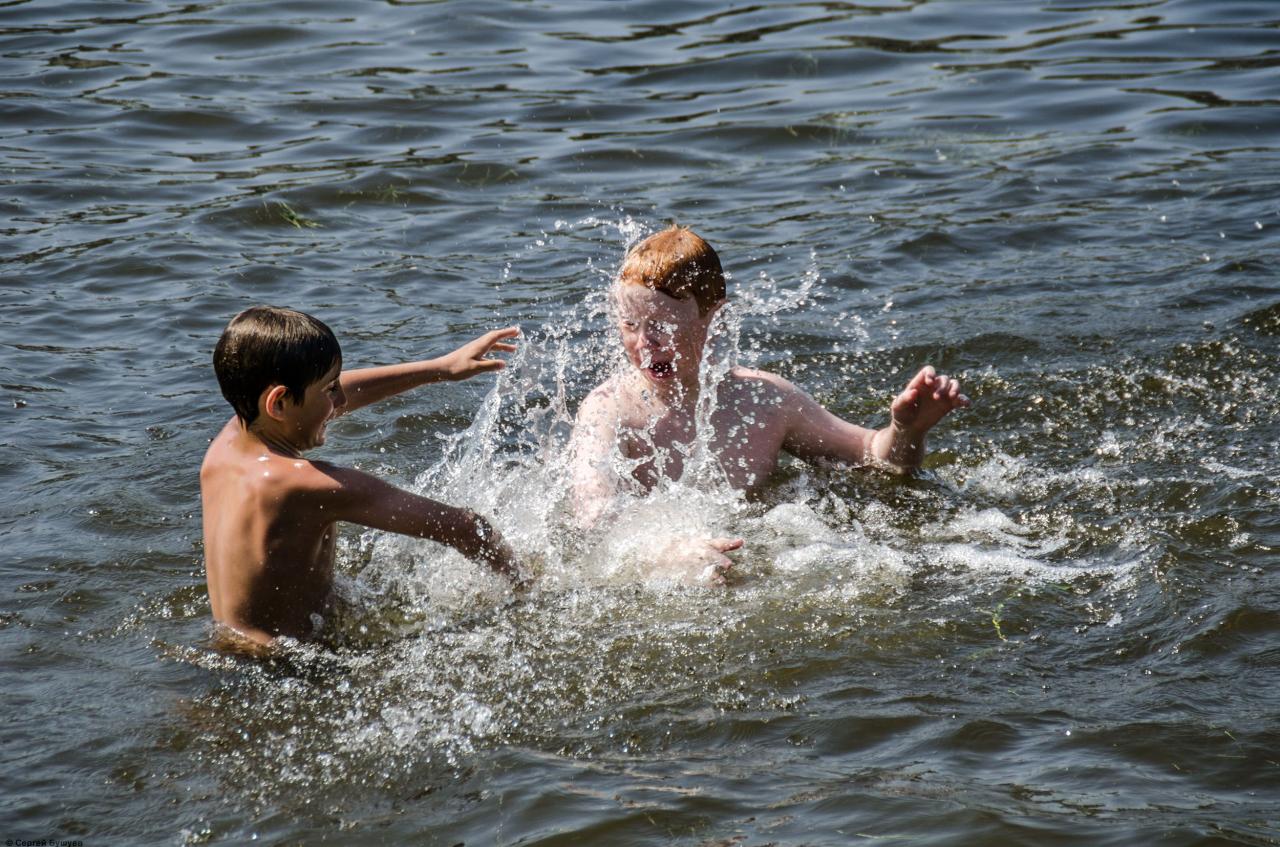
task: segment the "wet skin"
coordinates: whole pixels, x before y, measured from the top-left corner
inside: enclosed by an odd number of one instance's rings
[[[278,392],[265,402],[274,407],[258,429],[264,435],[255,437],[233,417],[209,446],[201,473],[207,577],[214,618],[259,642],[281,633],[300,638],[313,630],[311,614],[324,614],[332,586],[336,519],[323,515],[323,509],[300,508],[297,486],[316,465],[301,458],[304,451],[324,444],[326,424],[347,406],[347,398],[340,381],[340,362],[322,379],[308,387],[299,403]]]
[[[606,380],[588,395],[579,410],[572,440],[573,501],[577,518],[585,527],[597,523],[620,490],[650,491],[661,479],[681,480],[686,457],[698,436],[695,426],[700,391],[699,369],[714,310],[702,316],[694,300],[679,300],[639,285],[618,285],[613,294],[621,343],[630,367]],[[925,452],[925,435],[946,413],[969,404],[958,382],[924,367],[890,405],[891,424],[877,431],[841,420],[789,381],[766,371],[734,366],[717,386],[707,442],[726,484],[749,493],[763,486],[776,468],[782,450],[808,461],[829,460],[855,466],[877,466],[903,474],[918,466]],[[628,479],[620,478],[612,463],[615,450],[631,468]]]
[[[258,415],[249,425],[233,417],[211,442],[200,470],[206,575],[214,620],[256,643],[267,644],[280,635],[303,639],[315,633],[315,617],[327,613],[333,579],[336,524],[343,521],[444,543],[516,581],[518,568],[515,557],[500,536],[477,514],[402,490],[358,470],[304,458],[304,452],[324,444],[326,424],[339,414],[430,382],[462,379],[500,369],[504,362],[487,357],[490,352],[516,349],[506,341],[518,333],[512,328],[491,332],[437,359],[343,372],[339,363],[295,399],[279,383],[268,387],[258,399]]]

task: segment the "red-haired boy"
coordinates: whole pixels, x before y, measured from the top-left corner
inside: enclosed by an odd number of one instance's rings
[[[611,292],[622,344],[631,366],[593,389],[579,409],[571,443],[574,508],[580,523],[589,527],[597,521],[623,486],[651,490],[661,478],[680,479],[688,447],[696,441],[695,413],[698,408],[703,351],[715,312],[726,302],[726,284],[720,261],[712,246],[688,229],[674,226],[640,241],[627,255]],[[751,491],[766,484],[783,450],[805,460],[829,460],[909,474],[926,455],[925,434],[952,410],[970,405],[957,381],[922,367],[890,405],[891,424],[875,431],[842,420],[786,379],[766,371],[736,366],[719,382],[709,442],[727,482],[736,489]],[[683,542],[663,555],[678,562],[682,577],[721,582],[731,562],[724,554],[742,545],[740,540],[714,539]],[[630,481],[620,479],[613,460],[616,453],[633,465]]]

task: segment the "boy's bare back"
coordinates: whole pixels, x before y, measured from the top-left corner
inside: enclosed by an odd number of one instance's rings
[[[325,512],[314,477],[321,472],[309,460],[276,454],[268,446],[244,432],[236,418],[228,423],[210,445],[201,468],[205,561],[213,618],[256,640],[267,640],[279,634],[301,639],[314,633],[318,623],[310,616],[326,614],[332,583],[337,522]]]

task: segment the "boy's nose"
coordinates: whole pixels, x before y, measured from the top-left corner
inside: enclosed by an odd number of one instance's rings
[[[644,335],[645,342],[651,346],[660,346],[664,345],[671,335],[662,328],[651,325],[645,328]]]
[[[339,385],[334,404],[335,409],[345,408],[347,404],[347,396],[345,391],[339,383]]]

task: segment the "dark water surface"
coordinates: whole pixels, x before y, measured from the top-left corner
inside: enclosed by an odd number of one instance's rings
[[[85,844],[259,843],[1264,845],[1280,843],[1280,403],[1280,4],[1266,0],[1084,0],[730,4],[721,2],[9,2],[0,3],[0,645],[2,838],[81,838]],[[527,341],[503,379],[428,388],[335,423],[322,455],[490,512],[543,572],[542,589],[515,606],[474,567],[430,546],[346,531],[339,569],[357,611],[332,646],[298,649],[287,664],[253,665],[211,649],[201,556],[197,469],[207,440],[227,416],[207,361],[226,319],[256,301],[314,311],[338,330],[349,365],[437,355],[490,327],[519,321]],[[786,466],[762,503],[678,488],[642,505],[595,551],[564,540],[562,453],[567,421],[594,379],[617,362],[599,296],[628,241],[676,218],[715,243],[733,278],[742,358],[792,377],[844,417],[880,426],[890,395],[926,360],[962,376],[976,406],[940,426],[925,473],[911,482]],[[745,536],[739,581],[725,592],[664,588],[618,564],[679,525]]]

